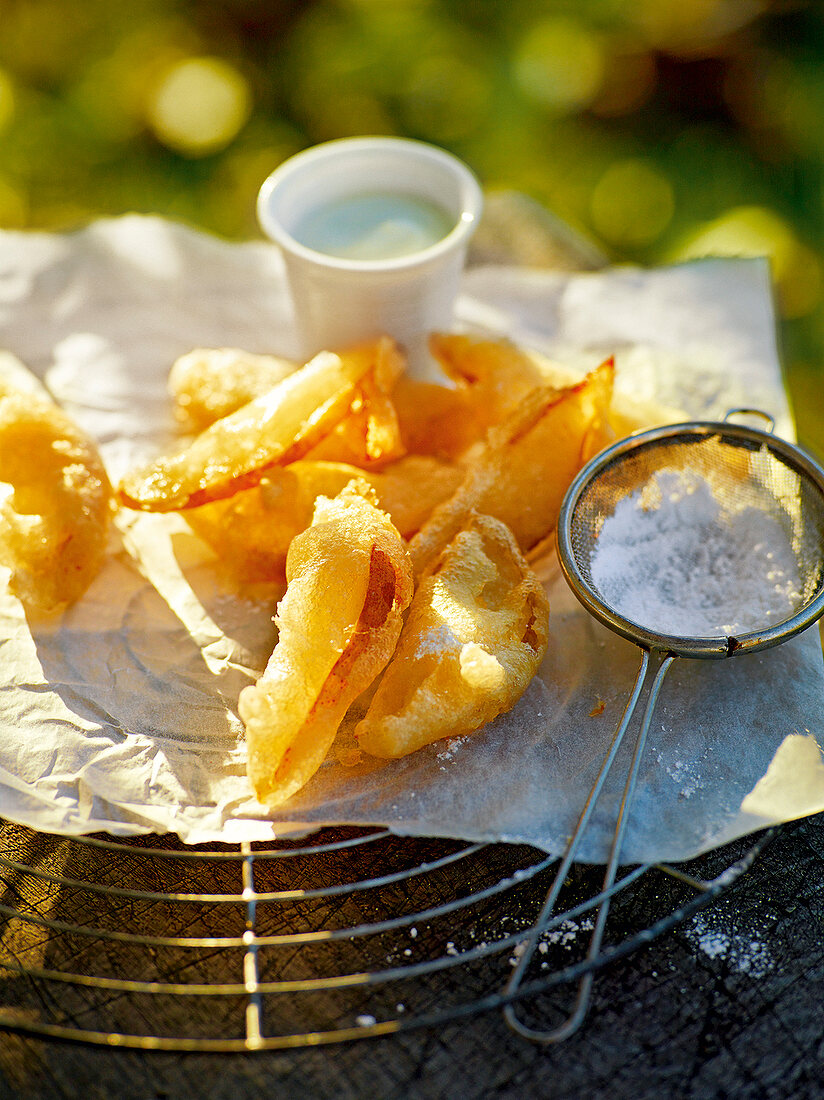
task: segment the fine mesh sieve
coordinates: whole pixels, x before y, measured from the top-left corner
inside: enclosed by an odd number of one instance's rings
[[[621,442],[594,459],[570,488],[559,521],[558,550],[562,568],[574,593],[591,612],[616,631],[643,646],[687,656],[715,658],[777,644],[810,624],[821,614],[824,591],[824,472],[796,447],[762,430],[725,422],[683,424],[649,431]],[[614,577],[609,589],[594,569],[600,543],[616,525],[620,508],[626,520],[612,538],[610,550],[619,565],[647,566],[647,592],[635,583],[634,616],[625,613]],[[717,606],[693,606],[694,622],[707,628],[690,632],[677,629],[676,616],[687,599],[710,596]],[[664,573],[660,561],[647,559],[666,544],[681,569]],[[645,539],[641,526],[646,519],[651,530]],[[734,632],[723,627],[732,622],[739,628]],[[670,500],[659,499],[669,490]]]
[[[676,657],[718,659],[775,646],[810,625],[824,612],[824,470],[797,447],[772,434],[772,418],[755,410],[735,409],[721,422],[689,422],[641,432],[606,449],[583,469],[567,491],[559,517],[556,545],[562,570],[575,596],[601,623],[640,646],[641,663],[630,697],[567,847],[538,922],[524,946],[506,988],[510,994],[520,985],[543,927],[549,919],[583,833],[648,680],[645,707],[619,810],[604,879],[605,893],[616,878],[625,824],[650,723],[663,679]],[[517,1017],[514,1002],[504,1011],[512,1029],[543,1044],[556,1042],[572,1034],[584,1018],[592,980],[591,972],[582,979],[573,1011],[561,1025],[544,1031],[525,1026]],[[600,951],[608,912],[608,900],[597,912],[589,952],[592,958]],[[770,431],[731,422],[732,415],[751,414],[765,418]]]

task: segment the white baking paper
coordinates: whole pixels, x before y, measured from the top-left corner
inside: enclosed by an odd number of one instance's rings
[[[569,834],[633,683],[639,652],[590,619],[570,595],[551,557],[542,563],[552,605],[550,646],[543,668],[515,709],[473,736],[442,742],[395,763],[358,757],[345,730],[319,773],[274,819],[255,801],[246,778],[243,733],[236,711],[237,692],[261,672],[274,642],[274,593],[236,593],[225,586],[219,563],[180,518],[120,513],[106,565],[84,598],[56,622],[35,621],[0,587],[0,814],[44,831],[174,832],[188,842],[264,840],[323,823],[377,823],[405,834],[528,842],[557,853]],[[157,218],[130,216],[96,223],[75,234],[0,233],[0,346],[21,357],[66,409],[99,440],[112,477],[170,442],[174,431],[165,385],[172,360],[196,346],[228,346],[292,356],[296,340],[280,257],[273,245],[226,243]],[[579,371],[614,353],[620,390],[634,398],[681,408],[694,417],[721,416],[730,406],[757,405],[774,416],[781,434],[793,433],[777,357],[768,273],[759,261],[712,260],[652,272],[629,268],[576,276],[498,268],[469,271],[457,309],[458,325],[512,337]],[[629,862],[686,858],[764,825],[824,809],[824,764],[821,757],[824,672],[817,628],[774,650],[722,662],[677,662],[666,681],[652,727],[622,855]],[[604,860],[629,752],[622,750],[580,853],[585,860]]]

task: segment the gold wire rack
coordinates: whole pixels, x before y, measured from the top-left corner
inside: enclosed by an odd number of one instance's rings
[[[2,923],[0,1028],[48,1038],[137,1050],[245,1052],[311,1047],[441,1025],[472,1014],[499,1010],[516,1001],[534,1023],[555,1019],[569,999],[569,987],[677,925],[737,883],[774,834],[774,829],[681,866],[662,865],[623,868],[610,892],[612,940],[591,958],[584,951],[594,914],[603,901],[598,869],[574,863],[567,875],[556,912],[543,922],[540,913],[559,861],[529,846],[399,838],[382,829],[327,829],[296,842],[186,847],[172,836],[120,840],[102,835],[69,838],[36,832],[7,822],[0,831],[0,919]],[[521,985],[508,993],[507,980],[531,935],[534,951]]]

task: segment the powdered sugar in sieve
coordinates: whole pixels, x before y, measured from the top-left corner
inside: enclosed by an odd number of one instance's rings
[[[623,497],[601,526],[590,564],[591,582],[606,603],[625,618],[668,635],[708,637],[748,632],[786,620],[795,612],[802,594],[798,563],[785,527],[770,513],[750,505],[736,509],[714,495],[710,482],[693,470],[664,469],[653,474],[646,484]]]

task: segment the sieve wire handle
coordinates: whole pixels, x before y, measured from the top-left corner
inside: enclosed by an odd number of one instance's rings
[[[602,893],[606,895],[598,908],[586,960],[593,961],[599,954],[608,916],[611,889],[615,882],[629,807],[633,797],[648,731],[663,680],[675,658],[672,654],[641,649],[641,660],[633,688],[600,769],[570,838],[539,916],[532,929],[505,988],[505,995],[511,996],[518,988],[536,948],[539,937],[546,927],[553,913],[560,891],[633,715],[647,679],[652,681],[618,813],[609,856],[606,866]],[[593,979],[593,971],[587,971],[580,980],[572,1010],[564,1022],[556,1028],[544,1031],[531,1028],[518,1019],[514,1002],[504,1006],[504,1016],[511,1029],[525,1038],[544,1044],[560,1042],[575,1032],[585,1017]]]
[[[766,422],[767,426],[767,430],[770,434],[774,433],[776,422],[774,417],[769,413],[761,409],[752,407],[734,407],[727,410],[723,418],[723,423],[733,422],[733,417],[738,416],[751,416],[760,418]]]

